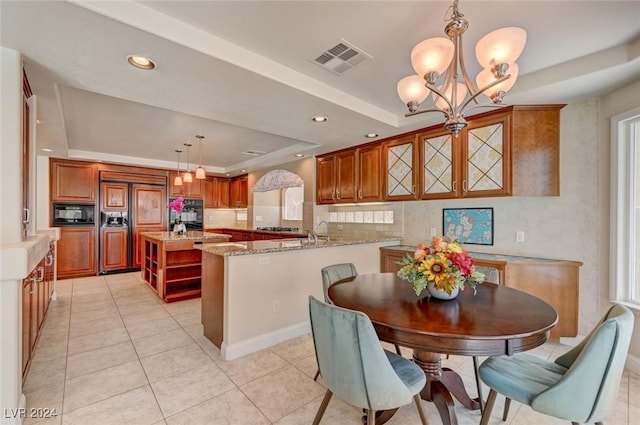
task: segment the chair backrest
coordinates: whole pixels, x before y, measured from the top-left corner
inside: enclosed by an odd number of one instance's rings
[[[319,370],[327,388],[343,400],[355,406],[375,410],[386,410],[410,403],[412,399],[412,394],[396,373],[383,350],[369,318],[363,313],[345,309],[319,301],[312,296],[309,296],[309,308],[312,331]]]
[[[629,309],[621,305],[613,305],[588,336],[578,345],[568,352],[556,359],[556,363],[569,369],[560,381],[536,397],[531,404],[534,409],[553,416],[578,422],[590,423],[602,421],[613,406],[615,402],[633,329],[634,315]]]
[[[337,281],[347,278],[353,277],[359,275],[355,267],[352,263],[342,263],[328,266],[321,269],[323,287],[325,302],[330,303],[328,296],[328,288]]]

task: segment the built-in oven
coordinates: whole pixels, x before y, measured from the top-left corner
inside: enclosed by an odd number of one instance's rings
[[[91,204],[63,203],[54,203],[52,214],[53,214],[52,223],[55,226],[64,226],[95,225],[95,206]]]

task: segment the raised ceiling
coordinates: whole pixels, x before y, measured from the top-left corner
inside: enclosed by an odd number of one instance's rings
[[[49,154],[171,168],[177,164],[174,150],[192,142],[190,163],[200,162],[195,134],[203,134],[202,163],[209,172],[234,174],[293,161],[296,153],[308,156],[366,142],[364,135],[375,131],[383,138],[442,121],[438,114],[404,118],[405,108],[396,95],[396,81],[413,72],[408,57],[413,46],[425,38],[443,35],[444,17],[451,3],[440,1],[254,1],[116,1],[112,2],[0,1],[1,46],[23,52],[28,78],[37,97],[38,147],[54,150]],[[464,37],[467,65],[473,76],[480,70],[474,58],[474,44],[487,32],[505,26],[521,26],[528,32],[528,41],[520,60],[520,78],[504,103],[564,103],[605,93],[640,79],[640,1],[494,1],[461,1],[459,7],[471,24]],[[342,39],[373,58],[340,75],[318,66],[313,60]],[[144,71],[130,67],[125,58],[132,54],[149,56],[159,65],[155,71]],[[330,118],[321,125],[310,120],[316,114]],[[246,150],[266,152],[261,156],[245,155]]]

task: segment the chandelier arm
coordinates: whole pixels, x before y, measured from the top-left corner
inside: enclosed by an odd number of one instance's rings
[[[451,101],[449,101],[444,93],[443,93],[438,89],[433,86],[427,84],[426,87],[441,98],[446,102],[452,115],[455,112]],[[440,109],[435,109],[441,112],[448,118],[450,115],[448,112]],[[447,87],[445,84],[445,88]]]
[[[428,109],[423,109],[412,112],[407,113],[403,116],[408,117],[429,112],[438,112],[442,113],[445,117],[446,118],[448,118],[448,114],[444,111],[438,108],[430,108]]]
[[[483,91],[479,91],[479,89],[472,79],[470,77],[466,69],[463,52],[462,43],[460,43],[459,50],[459,56],[458,56],[460,63],[460,69],[466,86],[469,91],[470,95],[474,96],[478,93],[480,93]],[[458,38],[461,40],[461,37]]]
[[[474,94],[461,105],[460,111],[463,111],[470,102],[475,100],[478,96],[488,89],[491,88],[500,83],[511,77],[511,74],[510,74],[496,80],[484,87],[479,91]]]

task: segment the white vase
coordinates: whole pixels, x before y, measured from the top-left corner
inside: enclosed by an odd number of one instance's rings
[[[182,235],[186,233],[186,227],[184,223],[178,223],[174,225],[173,232],[177,234]]]
[[[445,300],[449,300],[454,299],[458,296],[459,292],[459,287],[456,286],[452,291],[450,295],[442,289],[436,288],[432,282],[427,283],[427,288],[430,294],[435,298]]]

